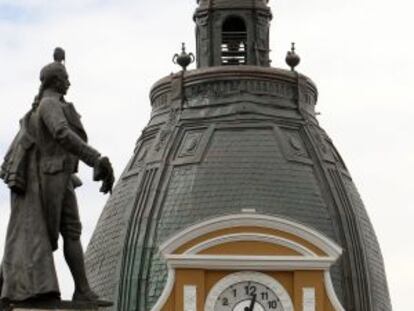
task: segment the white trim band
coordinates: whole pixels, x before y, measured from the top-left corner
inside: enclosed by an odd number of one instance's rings
[[[152,311],[161,311],[167,302],[174,288],[175,282],[175,270],[169,267],[168,274],[167,282],[162,293],[160,297],[154,306],[151,310]]]
[[[213,219],[207,221],[190,227],[163,243],[160,247],[160,251],[164,254],[171,254],[178,248],[188,242],[196,238],[218,230],[244,226],[251,227],[268,228],[281,231],[295,235],[307,241],[316,246],[326,253],[331,257],[339,258],[342,253],[342,249],[334,242],[325,236],[316,231],[305,226],[285,219],[271,216],[254,214],[239,214],[226,216]]]
[[[313,257],[291,256],[242,256],[220,255],[166,255],[165,257],[169,266],[175,269],[181,268],[192,269],[225,270],[251,270],[274,271],[312,270],[327,270],[335,263],[336,259],[331,257]]]
[[[324,275],[325,283],[325,288],[329,299],[335,310],[336,311],[346,311],[344,307],[343,307],[336,294],[335,291],[329,271],[325,271]]]

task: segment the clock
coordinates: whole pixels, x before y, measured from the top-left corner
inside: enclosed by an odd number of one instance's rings
[[[294,311],[292,302],[290,296],[281,284],[275,279],[266,274],[257,272],[238,272],[229,275],[220,280],[211,290],[206,300],[205,307],[205,311]]]

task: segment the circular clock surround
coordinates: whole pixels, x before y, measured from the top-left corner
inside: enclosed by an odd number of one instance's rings
[[[205,305],[205,311],[216,311],[215,307],[218,300],[223,293],[231,287],[246,282],[254,283],[269,289],[277,298],[281,307],[277,309],[269,309],[277,311],[279,310],[288,311],[294,311],[292,300],[284,287],[276,280],[265,273],[245,271],[247,272],[239,272],[231,274],[223,278],[218,282],[214,286],[210,291],[207,297]],[[254,310],[269,310],[258,302],[257,306]],[[237,305],[242,305],[246,304],[246,299],[238,302]],[[240,308],[236,307],[229,310],[237,310]]]

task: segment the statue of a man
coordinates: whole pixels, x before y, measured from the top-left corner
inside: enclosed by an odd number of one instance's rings
[[[0,272],[0,296],[2,300],[11,302],[60,300],[60,293],[52,253],[57,249],[59,234],[63,237],[64,256],[72,274],[75,284],[74,301],[102,303],[89,286],[85,271],[83,252],[80,239],[82,229],[74,189],[82,184],[76,174],[79,160],[94,168],[94,180],[103,181],[101,192],[107,193],[111,191],[114,181],[112,166],[106,157],[101,157],[100,153],[87,144],[87,136],[73,104],[66,102],[64,97],[70,85],[67,72],[63,62],[65,57],[63,49],[57,48],[54,55],[55,61],[42,69],[40,77],[41,83],[39,94],[36,98],[31,111],[21,121],[21,129],[13,142],[2,166],[0,176],[11,189],[11,215],[7,233],[4,256]]]

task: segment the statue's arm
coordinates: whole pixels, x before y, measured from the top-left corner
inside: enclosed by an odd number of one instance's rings
[[[39,106],[39,113],[44,123],[54,138],[58,141],[61,146],[69,152],[79,157],[83,162],[92,167],[94,167],[100,158],[100,153],[86,143],[71,129],[60,104],[51,99],[44,99]]]

